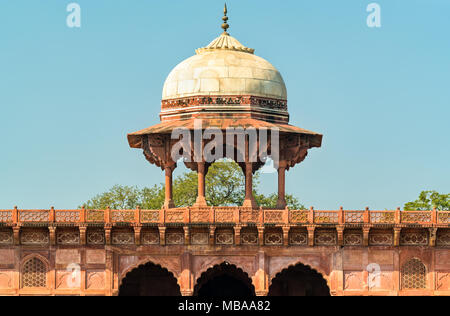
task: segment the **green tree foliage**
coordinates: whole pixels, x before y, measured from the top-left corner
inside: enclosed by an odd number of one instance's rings
[[[417,200],[410,202],[404,204],[404,210],[430,210],[434,208],[438,210],[443,210],[447,211],[450,210],[450,194],[441,194],[435,191],[422,191],[419,196]]]
[[[242,205],[245,194],[245,190],[244,185],[245,181],[243,173],[238,164],[232,161],[219,161],[211,165],[206,176],[206,198],[208,205],[215,206],[229,206]],[[124,186],[116,185],[107,192],[97,195],[82,205],[88,209],[105,209],[109,207],[112,209],[134,209],[139,206],[143,209],[159,209],[164,205],[165,190],[164,185],[160,184],[152,187],[140,189],[134,186]],[[194,204],[196,200],[198,190],[197,183],[197,173],[189,171],[175,178],[173,184],[173,199],[176,206],[181,207],[190,206]],[[275,208],[278,196],[275,194],[271,194],[267,196],[258,193],[254,189],[254,195],[259,206]],[[304,206],[299,203],[298,199],[291,195],[287,194],[286,199],[288,206],[292,209],[304,209]],[[254,187],[259,186],[259,173],[254,174]]]

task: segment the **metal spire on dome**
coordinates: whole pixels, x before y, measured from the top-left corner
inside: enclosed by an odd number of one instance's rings
[[[224,22],[221,27],[222,27],[223,31],[224,29],[223,35],[229,35],[229,33],[227,31],[229,27],[229,24],[227,23],[228,19],[227,15],[228,11],[227,10],[227,6],[225,2],[224,9],[224,17],[222,19]]]

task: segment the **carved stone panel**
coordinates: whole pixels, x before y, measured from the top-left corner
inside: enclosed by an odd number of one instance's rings
[[[0,229],[0,245],[6,245],[13,244],[13,233],[11,229]]]
[[[157,229],[150,229],[148,230],[143,230],[141,233],[141,243],[144,245],[156,245],[160,243],[160,235]]]
[[[371,230],[369,236],[369,245],[372,246],[389,246],[393,245],[393,241],[394,239],[392,230]]]
[[[88,229],[87,232],[87,244],[90,245],[104,245],[105,243],[105,234],[104,230],[100,229]]]
[[[113,245],[131,245],[135,243],[134,239],[135,235],[133,231],[131,230],[123,230],[119,229],[121,230],[113,230],[111,236],[112,236],[111,240]]]
[[[233,229],[216,229],[215,236],[215,243],[218,245],[233,245],[234,241],[234,234]]]
[[[80,242],[80,235],[78,230],[71,229],[69,230],[63,229],[57,231],[57,243],[63,245],[78,245]]]
[[[278,246],[283,244],[283,233],[281,229],[267,229],[265,233],[264,234],[264,244],[270,246]]]
[[[47,229],[23,229],[21,233],[20,238],[21,244],[26,245],[47,245],[49,242],[49,233]]]
[[[450,229],[439,229],[437,233],[436,245],[438,246],[445,247],[449,247],[450,245]]]
[[[401,232],[400,241],[400,245],[405,246],[427,246],[428,244],[428,232],[425,230],[419,230],[415,231],[403,231]]]
[[[335,246],[337,243],[337,232],[334,230],[322,230],[318,229],[315,233],[314,239],[315,245],[322,246]]]
[[[344,232],[344,245],[347,246],[362,246],[363,244],[363,235],[362,231],[358,230],[347,230],[345,231]]]
[[[171,228],[166,230],[166,244],[171,245],[183,245],[184,243],[184,233],[183,229]]]
[[[250,228],[243,228],[241,231],[241,243],[244,245],[257,245],[258,243],[258,233],[256,229]]]
[[[306,246],[308,243],[308,234],[306,230],[294,229],[292,229],[289,234],[289,243],[290,245],[301,246]]]
[[[191,234],[191,244],[194,245],[208,245],[209,241],[209,234],[208,232],[198,231],[193,231]]]

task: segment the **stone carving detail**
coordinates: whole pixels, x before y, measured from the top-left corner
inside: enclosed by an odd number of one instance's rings
[[[47,270],[45,264],[39,259],[34,257],[25,262],[22,268],[22,288],[45,288],[47,281],[47,275],[46,277]]]
[[[265,245],[282,245],[283,243],[283,237],[282,232],[266,232],[264,235],[264,241]]]
[[[104,211],[90,210],[89,210],[87,212],[87,221],[90,222],[104,222],[104,216],[105,218]]]
[[[11,276],[8,272],[2,272],[0,269],[0,288],[10,288],[12,287],[12,283]]]
[[[87,234],[87,244],[92,245],[101,245],[105,244],[105,234],[103,230],[94,230],[88,229]]]
[[[450,290],[450,273],[440,272],[438,272],[437,275],[437,280],[436,289],[439,290]]]
[[[117,245],[127,245],[134,244],[134,236],[135,238],[134,232],[128,231],[113,231],[111,235],[112,235],[112,244]]]
[[[232,245],[234,242],[234,237],[233,230],[231,229],[226,229],[228,230],[223,229],[221,230],[217,230],[216,233],[216,238],[215,240],[216,244],[221,245]]]
[[[49,211],[20,211],[20,221],[25,222],[48,222],[49,220]]]
[[[233,106],[246,105],[259,106],[259,107],[287,111],[287,101],[285,100],[273,99],[261,97],[253,96],[211,96],[207,97],[203,96],[199,97],[190,97],[180,98],[174,99],[162,100],[161,105],[162,109],[174,109],[195,106],[212,106],[210,105],[219,106],[221,105],[226,106],[235,105]]]
[[[241,210],[240,213],[240,221],[243,223],[253,223],[258,221],[258,218],[259,212],[254,210]]]
[[[338,223],[338,213],[336,212],[318,211],[314,211],[314,222],[317,223]]]
[[[351,290],[357,289],[361,289],[362,287],[361,273],[359,272],[344,272],[344,289],[346,290],[353,289]]]
[[[194,223],[207,223],[209,222],[209,218],[210,212],[208,211],[191,211],[191,222]]]
[[[337,244],[337,239],[336,232],[331,230],[329,231],[325,230],[321,231],[322,230],[317,230],[314,237],[314,243],[319,246],[333,246]]]
[[[111,221],[114,222],[134,222],[135,218],[135,211],[123,210],[115,210],[111,211]]]
[[[166,222],[173,223],[179,223],[183,222],[184,218],[184,211],[166,211]]]
[[[37,245],[48,244],[49,242],[49,235],[48,231],[40,230],[25,230],[21,232],[20,239],[22,244],[25,245]]]
[[[258,243],[258,233],[255,231],[250,231],[246,230],[248,231],[241,231],[241,243],[245,245],[257,245]]]
[[[13,234],[12,230],[0,230],[0,244],[12,244],[13,242]]]
[[[410,232],[406,231],[401,233],[400,240],[400,244],[402,245],[415,246],[424,246],[428,245],[428,235],[426,231],[424,231]]]
[[[363,223],[364,221],[364,213],[360,211],[345,211],[345,222],[348,223]]]
[[[105,285],[104,274],[104,272],[95,272],[89,271],[91,272],[87,272],[86,283],[87,289],[103,289]]]
[[[450,223],[450,212],[439,212],[438,215],[438,219],[439,223]]]
[[[0,211],[0,222],[12,222],[12,212],[10,211]]]
[[[436,244],[439,246],[450,246],[450,229],[439,229],[437,235]]]
[[[430,212],[423,212],[417,211],[419,212],[411,211],[403,211],[405,212],[401,212],[401,221],[407,223],[431,223],[432,220]]]
[[[344,232],[344,245],[347,246],[358,246],[363,245],[363,237],[362,232],[348,231],[350,232]]]
[[[309,212],[308,211],[300,210],[291,210],[290,213],[290,222],[293,223],[307,223],[308,221],[308,216]]]
[[[370,214],[370,219],[371,223],[394,223],[395,221],[395,212],[389,211],[371,211]]]
[[[80,242],[80,237],[79,232],[75,231],[59,231],[57,234],[57,242],[58,244],[67,245],[78,245]]]
[[[160,211],[146,210],[145,211],[141,211],[141,222],[146,223],[155,223],[159,222]]]
[[[234,222],[234,211],[232,210],[224,210],[216,209],[215,212],[215,221],[219,223],[230,223]]]
[[[413,258],[403,265],[401,271],[401,283],[403,289],[426,289],[426,267],[419,259]]]
[[[384,231],[379,232],[375,231],[371,231],[369,235],[369,245],[374,246],[389,246],[393,245],[393,233],[391,232],[382,232]]]
[[[143,232],[141,235],[141,240],[143,245],[152,245],[159,244],[160,242],[160,237],[159,232],[155,231],[151,232]]]
[[[283,222],[283,211],[281,210],[265,210],[264,213],[264,222],[267,223],[279,223]]]
[[[56,222],[79,222],[80,220],[80,212],[78,211],[55,211],[55,218]]]
[[[166,243],[169,245],[180,245],[184,244],[184,233],[180,232],[166,232]]]
[[[303,246],[307,245],[308,239],[308,233],[305,231],[291,231],[289,235],[289,241],[290,245],[299,245]]]
[[[209,234],[206,232],[193,232],[191,235],[191,244],[196,245],[207,245],[209,240]]]

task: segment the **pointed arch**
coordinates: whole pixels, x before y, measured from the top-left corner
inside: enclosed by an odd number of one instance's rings
[[[42,256],[38,254],[32,254],[23,258],[20,265],[20,288],[47,288],[49,283],[48,276],[50,269],[50,265],[47,259]]]
[[[210,297],[219,296],[223,296],[248,297],[255,296],[255,288],[248,274],[233,264],[226,262],[222,262],[221,264],[215,265],[204,272],[201,275],[197,280],[194,289],[194,296],[206,296]]]
[[[427,269],[424,263],[420,259],[413,257],[404,263],[401,268],[401,288],[409,290],[419,289],[423,289],[427,288]]]
[[[269,291],[268,296],[327,296],[331,295],[330,287],[327,279],[324,274],[319,272],[308,265],[298,262],[298,263],[290,265],[277,273],[274,276],[270,281]]]
[[[147,262],[129,270],[122,279],[119,289],[119,296],[181,296],[180,286],[177,279],[172,272],[158,264],[156,264],[148,260]]]

